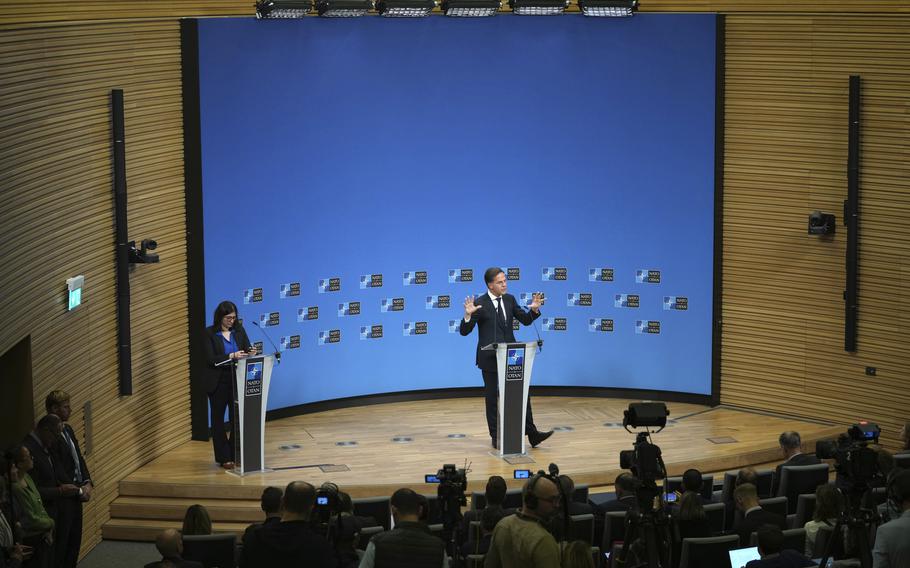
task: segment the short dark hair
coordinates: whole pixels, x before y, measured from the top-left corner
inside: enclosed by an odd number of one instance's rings
[[[45,401],[45,409],[49,414],[53,406],[59,405],[71,399],[70,395],[64,391],[60,390],[54,390],[47,395]]]
[[[696,469],[688,469],[683,473],[682,480],[682,486],[685,491],[689,491],[700,492],[702,485],[702,475],[700,471]]]
[[[239,315],[236,305],[233,302],[225,300],[218,304],[214,312],[213,321],[213,327],[217,330],[219,327],[222,319],[227,315],[233,312]]]
[[[487,505],[496,505],[501,506],[504,502],[507,491],[507,486],[503,477],[496,475],[489,477],[485,489],[485,496]]]
[[[315,503],[316,491],[312,485],[303,481],[295,481],[288,484],[285,489],[282,501],[285,510],[291,513],[307,516],[311,512]]]
[[[499,267],[491,267],[486,269],[484,273],[484,283],[488,284],[492,283],[495,278],[501,273],[505,273],[503,269]]]
[[[624,472],[617,476],[615,483],[615,488],[622,490],[625,493],[633,493],[638,485],[638,481],[636,477],[630,473]]]
[[[797,449],[801,446],[801,439],[799,433],[794,431],[785,431],[779,437],[779,443],[782,448],[790,450]]]
[[[393,493],[390,501],[391,505],[397,509],[401,513],[409,515],[419,515],[421,506],[421,496],[409,488],[400,488]]]
[[[503,517],[503,510],[499,508],[487,507],[481,511],[480,520],[482,529],[487,532],[492,532],[496,525]]]
[[[747,467],[739,470],[734,483],[734,487],[737,487],[745,483],[753,484],[757,487],[758,483],[758,474],[754,467]]]
[[[783,549],[784,538],[782,530],[778,527],[774,525],[763,525],[757,529],[758,546],[762,555],[766,555],[779,553]]]
[[[38,421],[35,428],[36,431],[44,430],[57,434],[62,420],[55,414],[47,414]]]
[[[265,488],[262,493],[260,501],[261,509],[266,513],[278,513],[280,510],[283,493],[280,488],[270,486]]]

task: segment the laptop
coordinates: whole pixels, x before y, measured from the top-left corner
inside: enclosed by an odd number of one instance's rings
[[[749,561],[760,559],[761,557],[758,550],[758,547],[751,547],[749,548],[734,549],[729,551],[730,564],[732,568],[743,568]]]

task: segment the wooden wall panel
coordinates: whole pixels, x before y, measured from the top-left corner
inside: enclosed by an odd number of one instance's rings
[[[61,388],[70,392],[75,412],[71,420],[81,438],[84,430],[83,404],[92,403],[94,451],[86,458],[97,487],[95,498],[86,506],[84,551],[97,543],[119,480],[142,464],[189,439],[185,230],[184,218],[181,84],[178,22],[173,20],[26,28],[0,32],[0,177],[2,184],[0,259],[0,315],[6,324],[0,331],[0,351],[4,351],[25,336],[31,335],[36,414],[44,415],[43,396],[52,389]],[[154,238],[159,242],[160,264],[135,266],[131,273],[132,303],[133,397],[118,396],[112,173],[109,93],[112,88],[124,89],[130,239]],[[65,278],[85,274],[84,304],[74,312],[66,313]]]
[[[722,402],[819,418],[831,418],[848,423],[863,418],[882,423],[889,444],[895,444],[900,425],[910,417],[910,357],[907,352],[910,237],[910,17],[732,15],[727,18],[726,81]],[[862,75],[862,146],[860,176],[860,269],[858,352],[844,353],[843,340],[846,230],[842,223],[846,187],[848,76]],[[815,208],[838,215],[837,235],[825,239],[806,235],[807,215]],[[865,375],[866,365],[878,368],[875,378]]]

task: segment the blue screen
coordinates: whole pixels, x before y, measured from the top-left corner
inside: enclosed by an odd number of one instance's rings
[[[209,314],[224,298],[236,302],[251,340],[270,344],[252,322],[260,323],[283,352],[281,365],[274,370],[269,409],[358,395],[482,385],[474,360],[477,338],[456,333],[466,296],[486,293],[482,272],[491,265],[509,269],[508,291],[520,300],[539,290],[548,298],[535,325],[515,332],[519,341],[544,340],[544,349],[535,359],[532,384],[628,388],[711,394],[716,16],[640,14],[627,19],[501,16],[467,21],[449,18],[264,21],[249,19],[212,19],[199,21],[200,105],[202,147],[206,308]]]

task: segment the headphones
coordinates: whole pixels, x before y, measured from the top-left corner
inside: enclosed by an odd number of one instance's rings
[[[558,478],[543,471],[544,470],[539,470],[529,481],[523,498],[524,502],[531,510],[535,510],[538,508],[540,501],[535,492],[536,486],[542,478],[548,479],[556,485],[557,489],[561,490]]]

